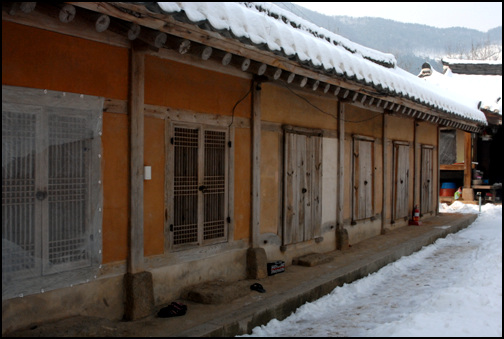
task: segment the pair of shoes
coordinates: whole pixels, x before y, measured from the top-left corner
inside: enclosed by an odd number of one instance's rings
[[[169,305],[161,309],[160,310],[157,315],[161,318],[173,317],[185,315],[187,310],[187,306],[183,304],[177,302],[173,302]]]
[[[252,290],[253,290],[257,291],[261,293],[265,293],[266,291],[261,284],[257,283],[255,283],[250,286],[251,291]]]

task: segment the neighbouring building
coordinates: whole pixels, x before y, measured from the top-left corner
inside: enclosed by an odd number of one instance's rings
[[[445,70],[442,74],[431,69],[428,63],[424,64],[419,76],[430,84],[459,93],[461,102],[478,107],[486,116],[488,125],[478,133],[474,133],[468,141],[462,131],[448,127],[442,127],[440,137],[440,182],[453,182],[457,187],[464,186],[465,200],[480,200],[476,193],[483,194],[482,200],[493,202],[500,202],[502,198],[502,175],[504,171],[501,154],[502,138],[502,61],[445,59],[441,61]],[[471,166],[466,166],[465,161],[466,153],[471,162]],[[452,197],[442,197],[449,202]]]

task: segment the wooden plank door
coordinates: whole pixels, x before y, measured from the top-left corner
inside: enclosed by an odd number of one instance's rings
[[[284,245],[302,242],[312,239],[320,235],[321,211],[321,194],[322,158],[322,138],[314,136],[292,133],[285,133],[284,192],[284,234],[283,241]]]
[[[353,221],[360,220],[373,217],[374,209],[374,178],[373,174],[374,164],[374,142],[371,140],[358,138],[354,138],[353,155],[353,167],[354,171],[353,175],[353,210],[352,217]]]
[[[425,145],[421,145],[421,170],[420,209],[421,214],[429,213],[433,211],[433,150],[433,146]]]
[[[408,217],[409,187],[409,144],[402,142],[394,142],[394,162],[393,173],[394,177],[393,192],[393,220],[396,220]]]

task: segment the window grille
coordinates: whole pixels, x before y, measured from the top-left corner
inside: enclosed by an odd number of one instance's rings
[[[174,156],[173,167],[173,203],[172,244],[176,247],[180,245],[198,245],[225,240],[227,235],[226,229],[227,223],[227,163],[228,159],[227,142],[227,132],[200,127],[185,127],[174,126],[173,151]]]

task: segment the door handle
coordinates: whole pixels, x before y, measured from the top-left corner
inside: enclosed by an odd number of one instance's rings
[[[206,186],[204,185],[202,185],[198,187],[199,191],[205,192]]]
[[[42,201],[47,197],[47,192],[43,191],[37,191],[36,195],[35,196],[37,200]]]

